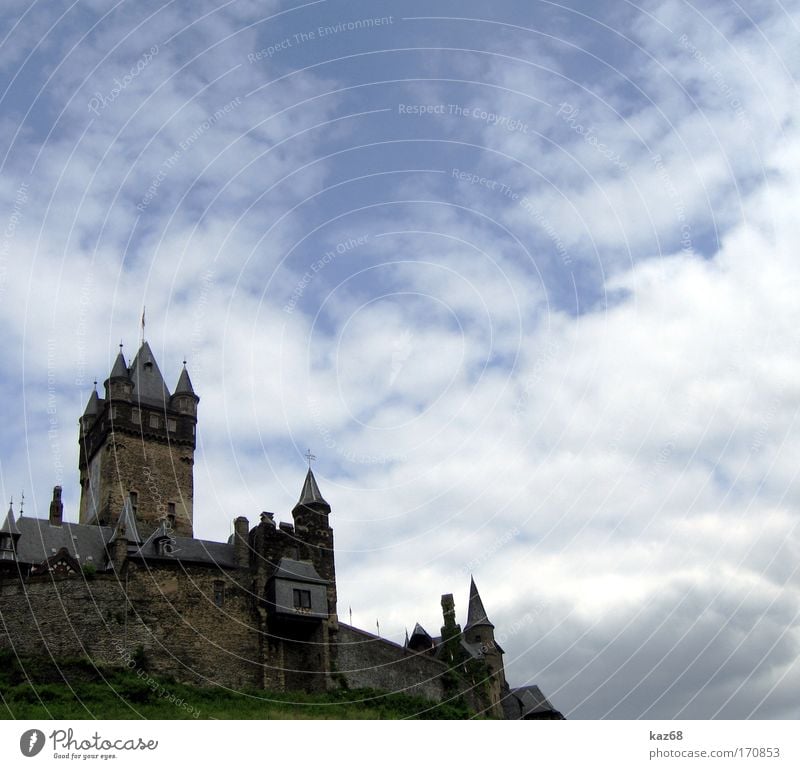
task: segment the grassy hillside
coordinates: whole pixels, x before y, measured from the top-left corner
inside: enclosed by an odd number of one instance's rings
[[[192,686],[150,674],[140,665],[137,672],[125,669],[96,666],[88,660],[52,661],[33,658],[18,659],[9,652],[0,651],[0,717],[36,720],[44,718],[73,719],[391,719],[415,718],[436,719],[464,719],[471,715],[462,703],[452,703],[436,706],[424,699],[397,694],[387,694],[370,690],[354,690],[320,694],[288,694],[253,690],[242,692]]]

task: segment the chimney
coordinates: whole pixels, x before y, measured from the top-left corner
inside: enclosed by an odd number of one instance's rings
[[[243,516],[235,518],[234,525],[234,552],[236,564],[240,568],[249,568],[250,564],[249,525],[248,519]]]
[[[53,488],[53,495],[49,510],[49,523],[53,526],[61,526],[63,521],[63,504],[61,500],[62,488],[59,484]]]

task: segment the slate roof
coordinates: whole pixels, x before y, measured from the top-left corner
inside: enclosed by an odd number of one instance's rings
[[[115,541],[121,538],[125,539],[132,544],[141,544],[143,541],[139,533],[135,515],[133,509],[131,500],[129,498],[125,500],[122,514],[118,520],[110,541]]]
[[[110,540],[112,532],[111,528],[91,525],[65,523],[60,526],[51,525],[47,519],[23,517],[17,523],[21,533],[17,546],[17,559],[19,563],[36,564],[44,562],[63,548],[81,563],[91,558],[96,565],[101,566],[106,563],[106,543]]]
[[[489,621],[484,607],[474,580],[471,578],[468,612],[467,621],[464,630],[464,632],[473,627],[481,625],[487,625],[494,628],[494,625]]]
[[[184,394],[195,395],[191,381],[187,370],[185,364],[179,377],[179,379],[174,392],[175,395],[180,394]]]
[[[323,579],[318,573],[311,562],[307,561],[301,561],[284,557],[279,562],[272,577],[296,581],[328,585],[328,581]]]
[[[90,396],[85,410],[83,416],[96,416],[100,410],[100,399],[95,388]]]
[[[164,407],[169,402],[170,394],[148,342],[144,341],[132,362],[128,373],[134,385],[133,397],[142,403]]]
[[[503,708],[507,719],[519,719],[547,715],[554,715],[559,718],[563,718],[560,712],[555,709],[536,684],[512,689],[509,695],[503,701]]]
[[[108,379],[121,378],[129,378],[129,372],[127,364],[121,350],[117,356]]]
[[[312,471],[309,468],[299,500],[296,506],[308,506],[313,504],[322,505],[330,509],[330,506],[322,496]]]
[[[159,552],[157,545],[160,529],[155,532],[138,548],[129,553],[129,557],[142,558],[148,560],[159,560],[163,562],[204,564],[221,568],[236,568],[235,552],[233,544],[195,539],[190,537],[170,536],[172,544],[171,552]]]

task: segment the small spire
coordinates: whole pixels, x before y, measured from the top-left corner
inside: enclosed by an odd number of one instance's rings
[[[196,396],[186,366],[186,362],[184,359],[183,364],[183,368],[179,377],[179,379],[174,392],[174,395],[182,394]]]
[[[330,510],[330,506],[322,496],[312,470],[309,467],[297,506],[309,506],[314,504],[323,506]]]
[[[129,370],[122,351],[122,344],[120,344],[120,351],[117,356],[114,363],[108,379],[122,378],[129,379]]]
[[[13,496],[12,498],[5,521],[0,529],[0,533],[5,534],[9,534],[13,536],[19,536],[20,532],[17,526],[13,510]]]
[[[95,388],[90,395],[83,416],[86,417],[96,416],[99,412],[99,397],[96,388],[96,381],[95,383]]]
[[[487,625],[493,628],[493,624],[489,621],[476,585],[473,577],[471,577],[467,622],[464,629],[465,631],[472,627],[482,625]]]

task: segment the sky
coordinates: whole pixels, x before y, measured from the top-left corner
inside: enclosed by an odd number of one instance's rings
[[[78,521],[77,423],[96,378],[103,385],[121,341],[129,360],[137,349],[144,306],[147,337],[171,389],[185,359],[200,401],[195,473],[195,532],[205,539],[224,540],[240,514],[255,524],[262,509],[288,521],[302,485],[307,448],[315,454],[314,472],[333,513],[340,617],[399,642],[417,620],[434,636],[441,625],[440,594],[452,592],[463,624],[472,573],[497,632],[511,685],[537,683],[568,718],[800,718],[800,600],[799,555],[800,262],[797,258],[797,202],[800,198],[800,4],[797,0],[590,2],[427,0],[352,2],[6,0],[0,11],[0,415],[0,491],[6,501],[25,492],[25,514],[45,516],[53,484],[64,486],[65,518]]]

